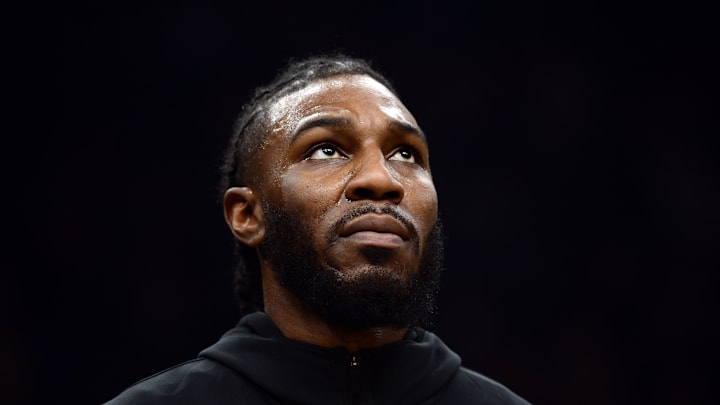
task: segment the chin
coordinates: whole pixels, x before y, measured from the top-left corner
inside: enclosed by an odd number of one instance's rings
[[[396,282],[401,283],[408,282],[414,272],[410,272],[406,266],[399,266],[395,263],[392,265],[381,265],[371,264],[356,266],[344,269],[333,269],[337,273],[341,281],[351,283],[356,282],[360,282],[364,280],[374,280],[381,278],[386,282]]]

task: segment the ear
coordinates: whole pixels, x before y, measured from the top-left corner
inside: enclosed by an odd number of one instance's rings
[[[258,196],[250,187],[232,187],[225,192],[223,203],[225,220],[236,238],[241,242],[251,247],[257,247],[264,240],[265,232],[265,226],[262,205]]]

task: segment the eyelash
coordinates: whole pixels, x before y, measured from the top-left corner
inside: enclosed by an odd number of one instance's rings
[[[414,163],[419,164],[420,162],[420,156],[418,152],[413,148],[409,146],[405,145],[407,146],[402,146],[398,148],[393,152],[391,156],[393,156],[400,153],[405,152],[409,153],[414,162]]]
[[[307,153],[305,158],[306,160],[310,159],[312,155],[321,150],[326,148],[334,150],[337,153],[343,155],[344,158],[347,158],[348,156],[343,150],[336,145],[332,143],[325,142],[317,145],[311,148]],[[405,152],[410,153],[413,163],[420,165],[422,161],[420,153],[413,147],[408,145],[402,145],[395,149],[390,155],[391,157],[399,153]]]
[[[310,159],[310,158],[314,153],[318,151],[327,148],[332,149],[336,152],[346,157],[348,156],[336,145],[331,143],[321,143],[311,148],[307,153],[305,159]]]

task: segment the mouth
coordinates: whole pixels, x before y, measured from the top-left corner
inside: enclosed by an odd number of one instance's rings
[[[339,237],[347,238],[362,244],[388,248],[392,248],[400,246],[410,239],[410,231],[401,221],[390,215],[386,214],[368,213],[355,218],[349,221],[342,226],[339,231]]]

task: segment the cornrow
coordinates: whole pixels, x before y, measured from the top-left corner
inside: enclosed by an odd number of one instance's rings
[[[337,53],[330,55],[323,54],[302,59],[290,59],[286,65],[269,84],[256,88],[252,97],[242,108],[239,116],[233,126],[232,134],[225,152],[221,168],[221,180],[219,186],[219,201],[222,202],[225,191],[232,187],[247,185],[246,175],[248,166],[266,138],[270,123],[266,114],[269,109],[279,98],[299,90],[311,83],[334,76],[348,74],[367,75],[382,84],[397,96],[396,91],[386,77],[373,67],[369,61]],[[264,309],[259,259],[253,249],[236,240],[235,254],[239,258],[234,274],[234,287],[241,314]]]

